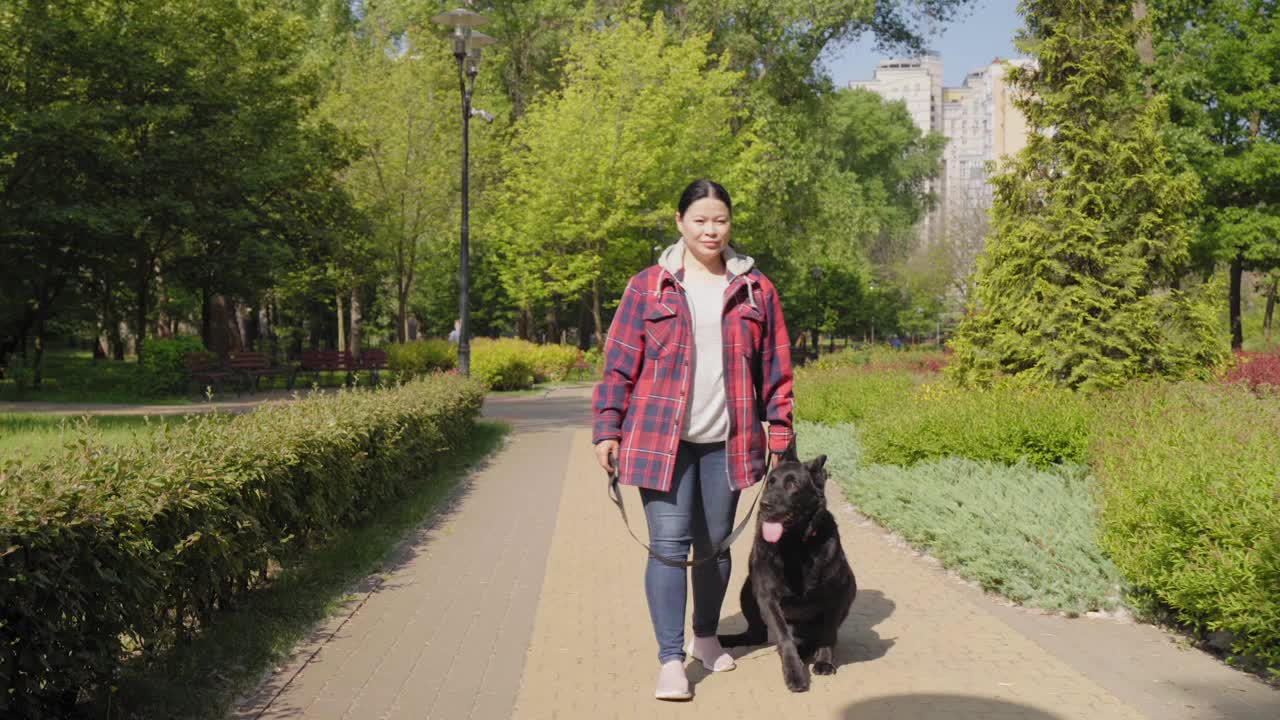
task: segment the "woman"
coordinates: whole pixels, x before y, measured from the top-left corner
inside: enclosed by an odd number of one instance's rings
[[[732,203],[728,192],[716,182],[700,179],[684,189],[675,219],[682,240],[663,251],[659,263],[631,277],[609,331],[603,380],[595,387],[593,442],[598,463],[611,473],[617,468],[622,483],[639,486],[653,552],[668,558],[707,557],[731,532],[740,491],[758,482],[766,467],[766,451],[778,456],[792,443],[792,372],[787,331],[775,288],[749,258],[730,249]],[[655,696],[666,701],[692,698],[684,669],[685,569],[665,565],[650,557],[645,572],[645,588],[661,664]],[[736,667],[716,637],[720,610],[732,567],[727,551],[718,560],[693,567],[693,640],[687,652],[714,673]],[[769,424],[767,439],[761,423]]]

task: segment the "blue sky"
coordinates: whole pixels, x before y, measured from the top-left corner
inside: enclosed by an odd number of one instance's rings
[[[939,28],[940,32],[928,41],[930,47],[942,55],[945,86],[959,86],[968,72],[986,65],[995,57],[1009,58],[1019,56],[1013,45],[1013,37],[1022,24],[1017,8],[1018,0],[978,0],[970,11],[952,24]],[[875,50],[872,38],[864,36],[825,60],[827,69],[839,88],[851,81],[872,79],[875,67],[882,55]]]

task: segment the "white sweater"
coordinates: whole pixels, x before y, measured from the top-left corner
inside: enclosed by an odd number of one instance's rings
[[[681,436],[683,440],[695,443],[712,443],[727,441],[729,426],[723,371],[722,315],[724,303],[724,293],[728,286],[728,277],[686,273],[683,284],[693,327],[693,382]]]

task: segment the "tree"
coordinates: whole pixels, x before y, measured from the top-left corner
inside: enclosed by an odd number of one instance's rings
[[[597,340],[603,342],[601,282],[608,276],[624,278],[642,265],[635,261],[637,250],[647,249],[655,223],[674,222],[674,199],[691,178],[721,175],[740,154],[740,141],[731,135],[731,120],[742,111],[731,92],[741,77],[716,65],[707,54],[705,37],[674,41],[661,15],[650,24],[633,18],[601,31],[585,30],[566,54],[565,85],[533,105],[516,128],[515,145],[505,169],[506,181],[494,200],[495,216],[491,234],[502,249],[501,277],[509,295],[525,312],[589,293]]]
[[[1163,139],[1165,104],[1162,98],[1144,99],[1136,73],[1134,27],[1128,4],[1099,0],[1029,0],[1025,4],[1027,30],[1019,45],[1038,59],[1038,67],[1013,69],[1011,79],[1033,132],[1026,147],[1003,172],[994,176],[993,231],[978,266],[976,302],[958,329],[952,373],[962,381],[984,382],[1000,371],[1031,382],[1076,387],[1106,387],[1134,377],[1202,375],[1221,358],[1224,346],[1213,330],[1213,313],[1206,293],[1187,293],[1172,288],[1187,268],[1199,192],[1195,175],[1177,171]]]
[[[1230,276],[1229,313],[1233,348],[1242,347],[1241,300],[1243,273],[1247,270],[1266,271],[1280,267],[1280,20],[1275,3],[1262,0],[1175,1],[1156,4],[1157,85],[1171,96],[1173,121],[1179,125],[1180,149],[1187,154],[1202,179],[1206,194],[1201,232],[1196,253],[1204,265],[1227,262]]]
[[[453,57],[443,43],[431,35],[410,34],[389,36],[366,23],[364,37],[352,36],[346,54],[338,61],[333,85],[323,106],[323,115],[340,128],[358,138],[364,152],[343,174],[343,183],[372,224],[372,240],[377,249],[350,249],[367,263],[354,265],[342,263],[336,282],[348,291],[370,277],[368,261],[370,250],[384,258],[394,285],[397,337],[403,342],[408,336],[408,310],[423,259],[446,254],[455,224],[459,162],[457,77]]]

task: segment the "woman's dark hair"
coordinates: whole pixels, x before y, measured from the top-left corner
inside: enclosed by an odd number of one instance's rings
[[[699,179],[687,186],[681,195],[678,205],[678,215],[683,217],[688,208],[696,201],[709,197],[721,200],[732,214],[732,203],[729,193],[723,186],[709,179]]]

